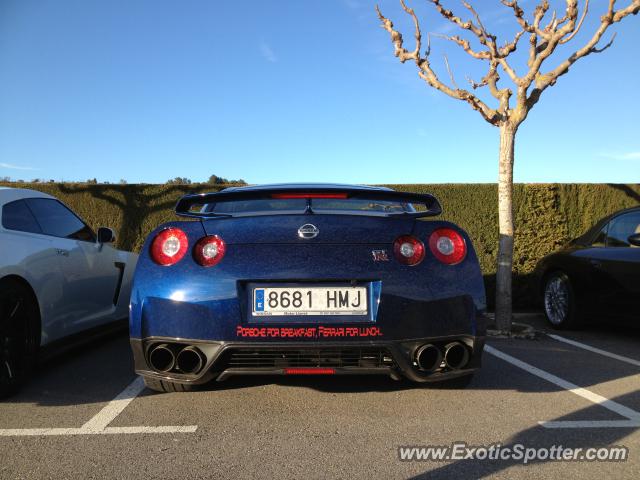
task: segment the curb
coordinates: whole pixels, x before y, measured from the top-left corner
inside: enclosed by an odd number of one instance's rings
[[[494,328],[494,314],[487,314],[488,323],[486,335],[489,337],[498,338],[507,338],[531,340],[538,339],[544,332],[537,330],[529,324],[515,321],[512,321],[511,332],[505,333]],[[542,314],[535,312],[530,313],[513,313],[513,320],[525,320],[528,318],[540,316]]]

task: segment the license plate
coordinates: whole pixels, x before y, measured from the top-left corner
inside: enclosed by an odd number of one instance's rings
[[[362,316],[368,314],[367,288],[363,287],[307,287],[303,288],[289,287],[267,287],[253,289],[253,301],[252,316],[302,316],[347,315]]]

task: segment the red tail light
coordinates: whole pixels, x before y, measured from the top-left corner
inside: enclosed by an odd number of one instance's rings
[[[184,256],[188,249],[188,240],[185,232],[178,228],[168,228],[158,233],[152,242],[150,250],[151,257],[158,265],[168,266],[172,265],[180,261]]]
[[[460,234],[455,230],[448,228],[441,228],[433,231],[429,239],[429,245],[431,251],[437,259],[446,264],[453,265],[457,264],[464,260],[467,252],[466,243]]]
[[[272,194],[271,197],[275,199],[347,199],[347,193],[285,193],[283,194]]]
[[[425,253],[425,248],[423,243],[418,239],[410,235],[406,235],[397,238],[394,243],[394,253],[396,258],[399,262],[410,266],[419,264],[424,259]]]
[[[335,374],[335,369],[331,368],[285,368],[284,373],[288,375],[330,375]]]
[[[214,266],[220,262],[224,256],[226,248],[224,241],[217,235],[207,236],[200,239],[194,247],[194,257],[199,264],[206,267]]]

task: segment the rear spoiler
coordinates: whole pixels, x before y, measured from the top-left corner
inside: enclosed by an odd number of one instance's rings
[[[423,217],[436,216],[442,213],[441,205],[433,195],[389,190],[342,187],[275,187],[271,188],[226,190],[215,193],[192,194],[183,196],[177,203],[175,210],[176,214],[183,217],[200,218],[233,217],[232,214],[196,211],[192,208],[222,201],[270,199],[275,198],[304,198],[308,199],[306,213],[314,214],[311,202],[314,198],[329,198],[360,199],[384,201],[394,201],[424,206],[425,210],[387,214],[388,217],[418,218]]]

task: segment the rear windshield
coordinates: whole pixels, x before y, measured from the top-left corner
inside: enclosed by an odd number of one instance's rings
[[[197,206],[200,212],[226,214],[249,214],[277,212],[305,213],[308,203],[312,211],[316,213],[345,213],[352,212],[380,214],[411,212],[415,211],[411,204],[391,201],[384,201],[361,199],[314,199],[297,198],[293,199],[265,199],[224,201],[211,204]]]

